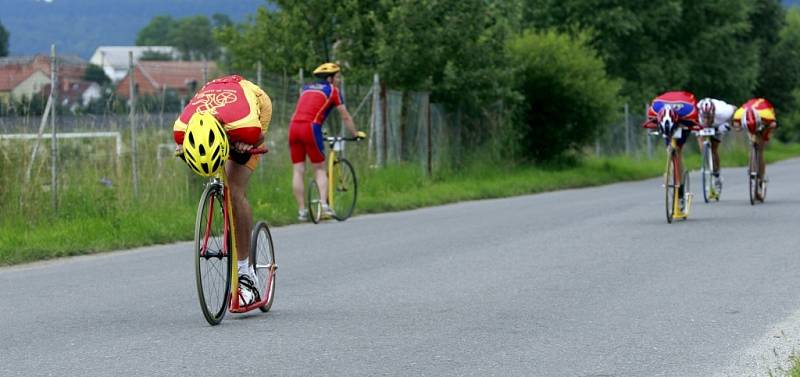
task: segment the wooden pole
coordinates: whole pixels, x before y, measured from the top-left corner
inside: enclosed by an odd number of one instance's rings
[[[129,51],[129,94],[130,96],[129,101],[130,105],[129,114],[131,131],[132,171],[134,198],[138,198],[139,192],[138,181],[137,158],[137,143],[136,130],[135,107],[136,107],[135,76],[133,57],[132,51]]]
[[[58,154],[57,133],[55,121],[57,94],[57,68],[56,49],[55,44],[51,44],[51,91],[50,95],[52,100],[52,104],[50,107],[50,122],[52,131],[51,150],[51,182],[52,206],[54,213],[57,213],[58,205],[58,181],[57,177],[58,173]]]

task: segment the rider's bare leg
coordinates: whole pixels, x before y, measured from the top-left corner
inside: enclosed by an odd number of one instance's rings
[[[766,141],[765,143],[763,136],[760,134],[756,136],[757,147],[759,152],[760,160],[759,158],[758,177],[762,179],[765,177],[765,169],[766,161],[764,153]]]
[[[305,200],[304,185],[303,178],[305,174],[305,162],[302,162],[293,164],[293,174],[292,185],[293,193],[299,209],[302,212],[305,208]]]
[[[714,138],[710,138],[712,154],[713,168],[713,174],[718,175],[720,171],[720,162],[719,151],[720,141]]]
[[[229,160],[225,165],[228,187],[230,191],[234,214],[237,251],[239,261],[249,260],[250,252],[250,234],[253,223],[252,211],[247,198],[246,191],[252,172],[250,169],[233,161]],[[240,270],[240,274],[245,272]]]
[[[326,162],[324,161],[320,163],[316,163],[312,164],[315,176],[316,181],[318,185],[320,192],[320,200],[323,205],[327,205],[328,201],[327,195],[328,191],[328,183],[326,167]]]

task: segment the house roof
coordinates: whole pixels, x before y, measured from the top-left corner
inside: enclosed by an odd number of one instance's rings
[[[90,60],[91,63],[102,66],[109,66],[118,69],[127,69],[129,65],[129,52],[133,52],[134,62],[138,62],[141,56],[146,52],[150,51],[168,54],[176,58],[178,53],[176,48],[169,46],[100,46],[95,51]]]
[[[216,70],[216,65],[214,62],[184,61],[141,61],[136,65],[153,87],[159,88],[163,85],[169,88],[184,88],[192,81],[196,81],[198,85],[202,85],[204,67],[207,65],[209,75]]]
[[[0,58],[0,91],[11,91],[35,72],[39,71],[46,75],[50,75],[50,57],[43,55],[37,55],[35,56],[23,56]],[[58,69],[57,76],[63,81],[72,81],[81,80],[84,74],[87,63],[86,61],[77,57],[69,56],[57,56],[58,60],[57,65]]]
[[[0,66],[0,91],[5,92],[11,91],[26,79],[32,75],[36,70],[32,65],[6,65],[4,66]]]
[[[26,56],[16,56],[0,57],[0,67],[11,65],[30,65],[36,63],[43,63],[49,66],[50,56],[46,55],[28,55]],[[57,55],[58,65],[65,66],[86,66],[88,62],[80,57],[72,55]]]

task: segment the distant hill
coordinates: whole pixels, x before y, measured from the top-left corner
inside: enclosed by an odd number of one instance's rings
[[[256,13],[257,7],[267,5],[266,0],[54,0],[0,0],[0,23],[10,32],[9,49],[10,55],[23,55],[39,53],[49,53],[50,43],[56,43],[59,53],[76,54],[87,59],[99,45],[129,45],[134,44],[136,33],[156,15],[170,15],[176,18],[200,14],[209,16],[215,13],[226,14],[235,21],[243,21],[247,15]]]

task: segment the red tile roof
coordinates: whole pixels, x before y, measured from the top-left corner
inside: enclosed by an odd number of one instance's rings
[[[183,95],[189,94],[189,84],[193,81],[197,82],[196,90],[204,84],[203,80],[204,76],[203,69],[207,67],[209,79],[213,78],[218,68],[214,62],[184,61],[140,61],[135,67],[135,74],[134,75],[140,95],[154,95],[161,91],[162,86],[166,86],[167,89],[174,90]],[[127,97],[129,92],[129,80],[127,75],[119,83],[117,89],[117,93],[123,97]]]
[[[38,55],[33,57],[9,58],[3,58],[0,62],[0,91],[11,91],[38,70],[49,76],[50,72],[50,58],[44,55]],[[65,58],[59,57],[58,71],[57,74],[61,82],[66,85],[69,82],[81,81],[84,75],[87,63],[70,58]]]
[[[0,92],[10,92],[37,70],[32,66],[10,65],[8,66],[0,66]]]

